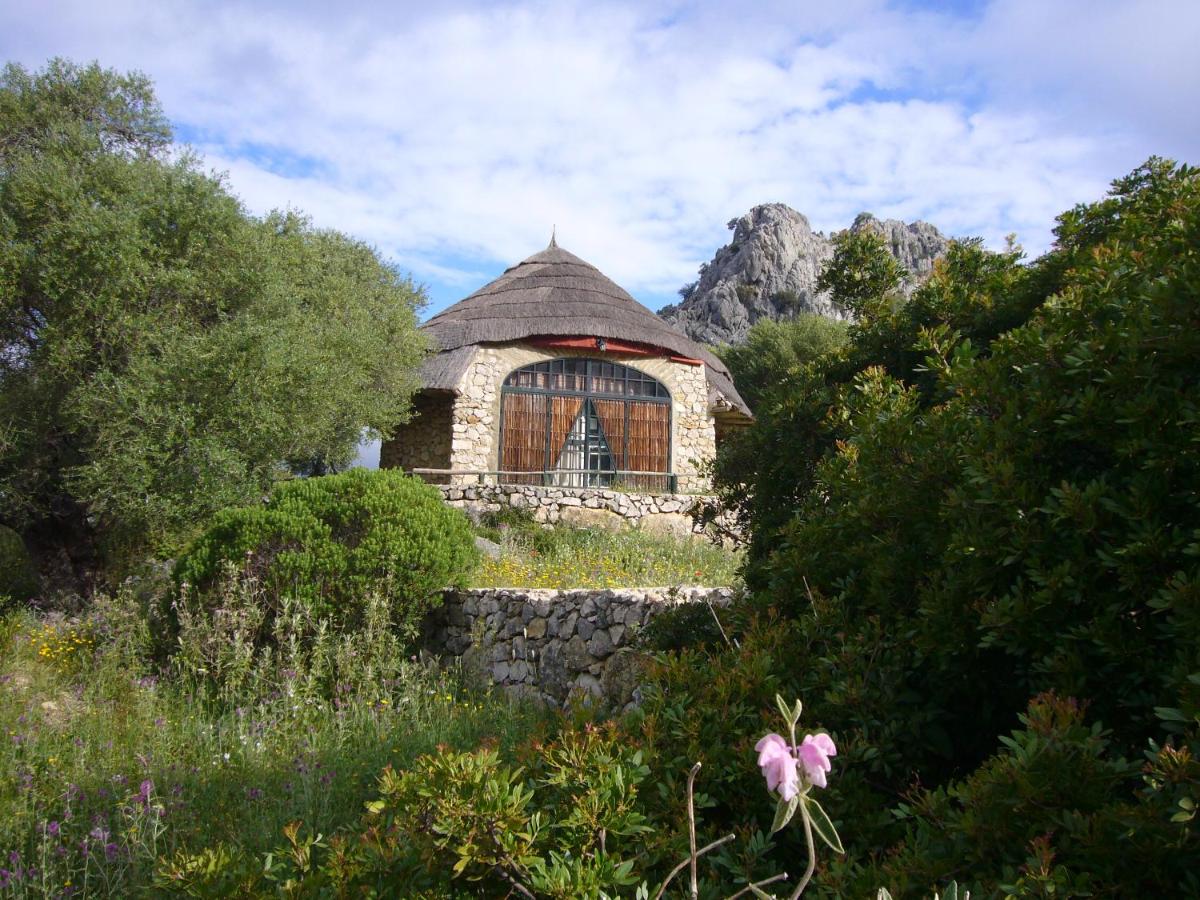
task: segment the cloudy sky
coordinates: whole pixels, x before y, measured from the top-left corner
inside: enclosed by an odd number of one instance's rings
[[[665,304],[727,238],[725,223],[760,202],[785,201],[826,232],[846,227],[857,212],[930,221],[954,236],[978,235],[997,247],[1011,231],[1032,254],[1048,248],[1054,216],[1075,203],[1096,199],[1111,181],[1153,154],[1200,163],[1200,122],[1194,94],[1200,82],[1200,4],[1194,0],[1005,0],[945,3],[793,0],[787,3],[454,3],[226,3],[195,0],[47,2],[0,0],[0,57],[35,68],[55,54],[150,75],[180,140],[196,148],[254,212],[289,206],[368,242],[430,289],[430,312],[456,300],[546,244],[554,224],[562,244],[601,268],[654,309]]]

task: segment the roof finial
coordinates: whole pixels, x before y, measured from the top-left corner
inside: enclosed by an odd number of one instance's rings
[[[551,239],[549,244],[549,248],[557,248],[556,237],[556,224],[552,226],[552,234]]]

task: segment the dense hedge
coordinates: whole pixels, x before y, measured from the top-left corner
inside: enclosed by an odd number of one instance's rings
[[[694,651],[671,663],[644,722],[670,770],[710,747],[749,749],[768,722],[773,692],[803,697],[807,715],[833,731],[843,752],[827,805],[850,849],[848,861],[827,865],[821,876],[826,891],[859,897],[884,883],[901,895],[922,896],[950,875],[982,892],[1055,890],[1133,896],[1192,889],[1155,845],[1197,853],[1195,822],[1175,800],[1200,794],[1196,768],[1185,764],[1197,741],[1200,692],[1200,366],[1200,181],[1195,170],[1154,159],[1115,185],[1111,197],[1060,217],[1055,250],[1032,264],[967,243],[957,244],[907,305],[879,286],[876,296],[849,298],[860,315],[845,349],[806,368],[762,401],[756,426],[719,462],[723,490],[754,534],[748,579],[754,591],[738,651]],[[745,800],[753,778],[732,772],[711,790],[713,829],[765,816]],[[1149,747],[1152,765],[1178,781],[1164,791],[1145,793],[1136,764]],[[1002,791],[1004,777],[1024,779],[1020,787],[1050,808]],[[867,253],[857,244],[833,261],[859,264]],[[1017,890],[1019,880],[1040,866],[1048,873]],[[970,815],[971,804],[987,805],[989,816]]]
[[[356,469],[341,474],[289,481],[275,488],[264,505],[222,511],[176,565],[176,580],[201,594],[219,589],[222,577],[231,570],[256,578],[272,604],[281,604],[285,598],[302,602],[311,614],[344,629],[359,627],[368,597],[375,593],[389,600],[395,625],[403,631],[414,632],[426,610],[440,601],[441,589],[463,582],[478,559],[469,522],[461,512],[446,507],[438,490],[414,478],[392,470],[370,471]]]

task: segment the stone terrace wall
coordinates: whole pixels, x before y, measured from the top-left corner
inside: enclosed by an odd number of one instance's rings
[[[438,654],[460,655],[466,668],[511,691],[535,694],[557,707],[574,697],[601,697],[619,707],[631,702],[637,676],[636,655],[627,648],[635,633],[656,614],[677,604],[703,602],[725,606],[734,594],[730,588],[685,587],[679,588],[546,590],[542,589],[475,589],[447,593],[443,605],[426,620],[426,648]]]
[[[631,524],[656,533],[685,536],[698,531],[688,511],[698,501],[714,499],[697,495],[661,494],[640,494],[592,488],[565,488],[517,485],[438,485],[449,505],[476,514],[508,507],[528,509],[537,522],[585,527],[599,527],[614,530]]]

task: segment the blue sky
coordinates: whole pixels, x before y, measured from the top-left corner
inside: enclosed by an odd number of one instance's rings
[[[760,202],[786,202],[827,232],[848,226],[857,212],[930,221],[952,236],[980,236],[995,247],[1012,231],[1032,254],[1048,248],[1055,214],[1101,195],[1109,183],[1154,153],[1200,163],[1200,121],[1193,96],[1200,79],[1200,4],[1192,0],[1004,0],[937,4],[845,0],[835,3],[391,3],[381,4],[168,2],[0,2],[0,57],[36,68],[55,55],[148,73],[181,140],[193,146],[255,213],[289,206],[368,242],[429,289],[432,313],[544,246],[555,224],[561,244],[599,266],[653,309],[665,304],[727,238],[725,223]]]

